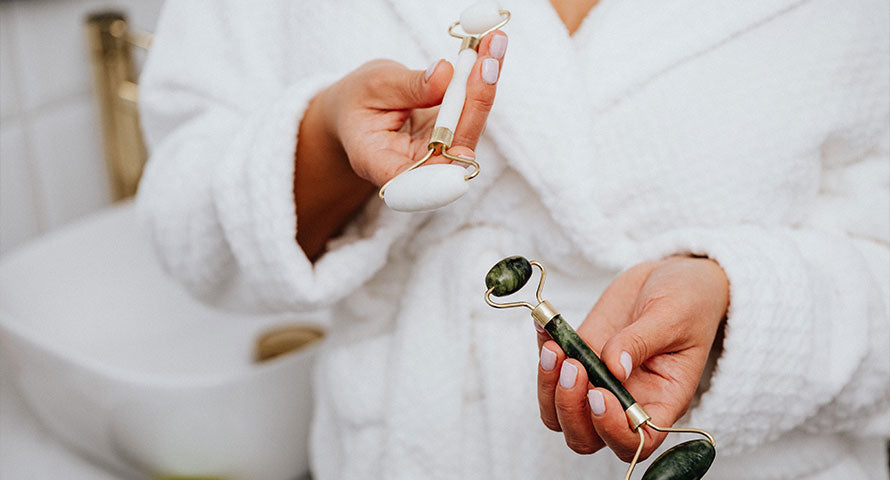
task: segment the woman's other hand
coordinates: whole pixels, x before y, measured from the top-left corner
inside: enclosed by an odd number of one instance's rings
[[[438,109],[453,73],[452,65],[440,59],[425,70],[410,70],[395,61],[375,60],[363,65],[317,95],[310,104],[301,124],[296,155],[295,196],[297,206],[298,242],[311,259],[320,253],[324,245],[377,188],[425,155]],[[502,31],[495,31],[485,36],[479,45],[479,54],[468,79],[465,105],[449,153],[474,158],[473,152],[495,98],[496,84],[506,49],[507,37]],[[443,156],[433,156],[430,163],[448,163]]]
[[[705,258],[671,257],[661,261],[640,264],[621,274],[606,290],[577,331],[601,358],[615,377],[620,380],[657,425],[670,426],[686,412],[698,385],[718,329],[726,313],[729,299],[728,281],[722,269],[716,262]],[[639,435],[630,429],[624,410],[614,395],[603,388],[590,388],[585,370],[577,360],[569,359],[547,333],[538,330],[538,343],[541,356],[538,372],[538,395],[541,419],[549,429],[562,432],[569,447],[579,453],[590,454],[607,445],[625,462],[631,460],[639,443]],[[665,434],[643,428],[647,438],[641,458],[647,458],[664,440]]]

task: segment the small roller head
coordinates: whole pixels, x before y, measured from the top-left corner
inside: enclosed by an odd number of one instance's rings
[[[531,276],[532,272],[532,267],[530,263],[526,258],[519,256],[514,256],[503,259],[492,267],[487,274],[485,279],[486,289],[493,289],[491,294],[498,297],[505,296],[514,293],[519,290],[527,283]]]
[[[489,0],[483,0],[472,5],[464,10],[460,16],[460,25],[465,32],[471,35],[478,35],[483,33],[495,26],[503,20],[500,11],[500,7],[497,2]]]

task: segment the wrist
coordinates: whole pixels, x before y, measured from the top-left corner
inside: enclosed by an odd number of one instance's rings
[[[335,235],[374,191],[374,186],[357,175],[353,170],[337,133],[336,122],[336,100],[331,86],[320,92],[310,101],[299,127],[297,147],[295,155],[294,195],[297,221],[297,240],[307,257],[314,260],[323,252],[327,240]]]

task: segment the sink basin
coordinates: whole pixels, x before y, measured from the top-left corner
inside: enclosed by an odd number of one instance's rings
[[[322,314],[295,316],[255,316],[217,311],[197,302],[162,272],[144,235],[140,231],[134,205],[123,203],[0,258],[0,353],[28,407],[47,428],[74,450],[126,478],[147,478],[178,475],[240,479],[291,480],[308,473],[307,442],[311,410],[311,366],[317,343],[261,363],[253,362],[256,337],[268,329],[291,324],[323,324]]]

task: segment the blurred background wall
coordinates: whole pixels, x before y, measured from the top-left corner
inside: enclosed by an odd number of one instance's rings
[[[106,9],[120,10],[127,14],[130,24],[137,29],[153,31],[163,0],[16,0],[0,2],[0,256],[25,242],[108,205],[111,197],[102,146],[102,139],[97,105],[93,95],[92,76],[84,20],[87,14]]]

